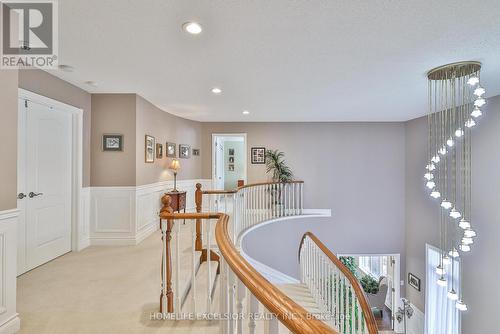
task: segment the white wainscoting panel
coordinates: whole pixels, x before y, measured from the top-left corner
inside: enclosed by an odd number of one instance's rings
[[[17,332],[20,327],[20,321],[16,309],[16,287],[17,265],[17,224],[19,213],[17,209],[12,210],[0,211],[0,334],[9,334]]]
[[[411,306],[412,307],[414,311],[413,315],[407,322],[407,334],[424,334],[425,322],[425,316],[423,312],[414,305],[412,303]]]
[[[91,245],[134,245],[140,242],[160,228],[158,216],[161,208],[161,198],[165,192],[173,189],[173,181],[165,181],[156,183],[134,187],[92,187],[90,191],[91,202],[90,241]],[[186,212],[196,211],[194,197],[196,183],[202,183],[202,189],[211,189],[211,180],[201,179],[192,180],[178,180],[177,189],[187,191]]]
[[[78,232],[77,251],[82,250],[90,245],[90,225],[91,203],[91,192],[89,186],[81,189],[80,196],[80,216],[78,220]]]

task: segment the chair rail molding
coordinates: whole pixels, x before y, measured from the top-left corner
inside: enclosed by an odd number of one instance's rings
[[[161,198],[165,192],[173,189],[173,181],[163,181],[155,183],[137,186],[109,187],[91,187],[89,199],[89,245],[135,245],[140,242],[159,229],[159,221],[158,217],[161,207]],[[208,179],[190,179],[186,180],[177,180],[177,190],[185,190],[187,194],[186,212],[195,212],[194,192],[196,183],[200,183],[207,187],[211,187],[212,181]]]
[[[16,208],[11,210],[0,211],[0,334],[9,334],[17,332],[20,328],[20,320],[16,311],[16,287],[17,265],[17,227],[19,212]]]

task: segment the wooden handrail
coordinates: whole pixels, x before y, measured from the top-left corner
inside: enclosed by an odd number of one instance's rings
[[[288,184],[297,184],[304,183],[304,181],[297,180],[295,181],[279,182],[275,182],[273,181],[256,183],[244,185],[231,190],[211,189],[213,190],[202,190],[201,193],[204,194],[232,194],[236,193],[240,190],[245,188],[264,185],[271,185],[287,183]],[[200,183],[200,187],[201,189],[201,185]]]
[[[349,281],[354,290],[362,310],[364,316],[365,316],[368,332],[370,334],[378,334],[378,331],[375,319],[367,300],[364,291],[359,282],[348,268],[311,232],[306,232],[303,236],[299,248],[299,262],[300,260],[300,255],[302,247],[306,238],[309,237],[320,249],[333,263],[342,273]]]
[[[245,260],[234,246],[230,237],[228,228],[228,222],[229,216],[222,214],[216,225],[216,240],[222,255],[232,270],[241,281],[250,291],[264,306],[268,310],[277,316],[277,317],[292,333],[324,334],[328,333],[333,334],[339,334],[323,322],[317,319],[305,309],[290,298],[277,288],[252,267],[249,262]]]

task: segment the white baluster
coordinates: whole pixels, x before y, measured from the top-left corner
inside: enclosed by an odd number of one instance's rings
[[[303,214],[303,183],[300,183],[300,214]]]
[[[228,327],[228,319],[223,318],[228,314],[227,291],[227,265],[223,257],[221,255],[220,260],[220,303],[220,312],[222,319],[219,324],[220,324],[220,334],[229,334]]]
[[[246,288],[244,284],[238,279],[237,280],[236,302],[237,319],[236,330],[237,328],[237,333],[243,333],[243,307],[246,294]]]
[[[256,332],[256,323],[255,319],[258,315],[258,310],[259,304],[257,299],[254,295],[249,292],[250,296],[249,301],[249,313],[250,311],[249,320],[249,325],[248,323],[249,329],[249,334],[255,334]]]
[[[213,220],[209,219],[205,221],[206,227],[206,235],[207,245],[206,249],[207,255],[207,267],[208,271],[207,280],[207,311],[209,314],[211,310],[212,296],[211,298],[212,284],[212,274],[211,267],[212,263],[211,258],[211,239],[212,221]]]
[[[192,239],[191,246],[191,261],[192,259],[191,268],[191,275],[192,273],[191,282],[191,287],[192,312],[196,314],[196,274],[197,264],[199,259],[196,258],[196,252],[195,248],[196,238],[196,224],[190,224],[191,226]],[[203,231],[203,228],[204,224],[202,222],[201,227]]]
[[[228,311],[230,316],[229,323],[229,333],[234,333],[234,330],[235,326],[233,317],[234,313],[235,305],[235,288],[234,284],[235,280],[235,275],[232,270],[229,270],[227,275],[228,281],[227,288],[228,294],[227,292],[228,298]]]
[[[164,313],[168,312],[167,311],[167,298],[166,294],[167,280],[167,256],[166,251],[167,239],[166,241],[167,221],[162,219],[161,218],[160,223],[162,238],[162,266],[161,289],[161,308]]]
[[[180,247],[180,229],[181,225],[179,222],[175,222],[174,225],[175,230],[174,234],[175,250],[175,257],[176,261],[175,266],[175,284],[174,291],[175,295],[174,295],[176,302],[175,309],[180,315],[181,311],[181,304],[180,281],[180,252],[181,254]]]
[[[268,311],[267,312],[268,316],[266,318],[265,324],[264,331],[265,334],[278,334],[279,332],[279,321],[276,316],[272,315],[273,314]],[[266,319],[268,318],[270,318],[270,319]]]

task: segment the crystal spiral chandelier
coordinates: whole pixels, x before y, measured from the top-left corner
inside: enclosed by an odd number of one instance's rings
[[[471,130],[476,125],[476,121],[482,114],[481,107],[485,105],[486,101],[484,97],[485,90],[480,84],[480,74],[481,66],[479,62],[470,61],[448,64],[428,71],[428,90],[429,99],[428,128],[428,160],[424,177],[430,195],[437,203],[439,214],[440,246],[441,251],[440,262],[435,271],[439,276],[437,284],[448,289],[448,298],[456,302],[456,308],[461,311],[467,310],[467,306],[463,300],[463,293],[461,287],[455,286],[455,275],[461,275],[462,268],[461,253],[470,251],[476,234],[472,227],[471,206]],[[458,274],[456,267],[458,263],[460,268]]]

